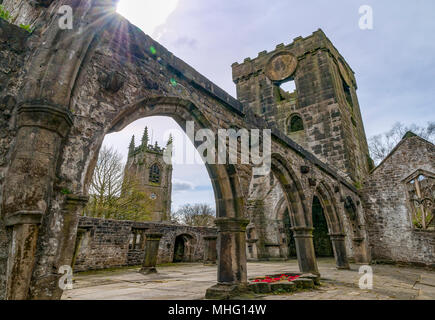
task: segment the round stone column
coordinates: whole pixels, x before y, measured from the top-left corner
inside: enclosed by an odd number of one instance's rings
[[[247,270],[246,247],[246,228],[249,223],[249,220],[237,218],[219,218],[215,220],[218,230],[218,239],[217,243],[218,253],[218,271],[217,278],[218,284],[208,289],[206,294],[206,298],[211,299],[227,299],[239,293],[247,288]]]
[[[144,258],[141,270],[138,272],[145,274],[157,273],[156,264],[158,255],[159,245],[162,234],[158,233],[146,233],[145,247],[145,251]]]
[[[329,234],[332,243],[336,265],[337,269],[350,269],[349,263],[347,258],[345,242],[345,235],[343,234]]]
[[[204,237],[204,265],[208,266],[212,265],[216,265],[217,255],[217,236],[208,236]]]
[[[303,227],[294,227],[292,229],[294,236],[296,247],[298,262],[300,271],[304,273],[309,273],[317,275],[320,275],[317,264],[315,254],[313,242],[313,228]]]

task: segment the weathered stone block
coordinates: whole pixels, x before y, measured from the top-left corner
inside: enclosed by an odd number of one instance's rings
[[[299,278],[294,280],[293,281],[294,285],[295,284],[297,288],[304,289],[310,289],[314,288],[314,283],[312,279],[303,278]]]
[[[270,285],[272,293],[273,292],[277,291],[280,292],[292,292],[296,291],[297,287],[295,283],[293,282],[285,281],[281,281],[279,282],[271,283]]]

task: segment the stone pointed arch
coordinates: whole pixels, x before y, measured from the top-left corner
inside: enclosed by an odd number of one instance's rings
[[[297,255],[299,267],[302,272],[315,274],[319,274],[314,250],[312,234],[313,229],[311,225],[307,210],[306,200],[301,183],[297,177],[294,171],[286,159],[279,154],[273,153],[272,156],[271,167],[272,171],[280,182],[282,188],[287,202],[292,228],[294,235],[296,246]]]
[[[123,107],[119,113],[106,126],[101,132],[97,132],[91,141],[97,142],[88,147],[93,150],[91,159],[84,159],[83,161],[88,164],[79,180],[84,181],[80,192],[86,194],[92,174],[104,136],[108,133],[116,132],[121,130],[134,121],[143,118],[153,116],[165,116],[173,118],[186,133],[186,122],[192,120],[196,129],[210,129],[214,130],[213,126],[199,109],[190,101],[175,97],[166,97],[162,96],[140,99],[134,103]],[[217,218],[245,218],[245,197],[239,180],[238,170],[235,165],[228,164],[224,165],[206,163],[206,168],[210,177],[215,195],[216,201]],[[196,141],[192,141],[196,148],[200,144]]]
[[[307,220],[307,209],[306,200],[302,185],[295,173],[287,161],[279,154],[273,153],[272,158],[271,167],[272,171],[280,183],[282,189],[291,213],[291,221],[293,226],[304,227],[309,226],[309,220]]]
[[[316,190],[313,197],[316,196],[320,201],[323,211],[323,213],[326,219],[329,231],[329,236],[332,243],[333,250],[337,268],[340,269],[349,269],[349,265],[347,257],[345,242],[345,235],[340,217],[338,213],[336,203],[331,190],[326,183],[322,181],[317,185]]]
[[[327,221],[330,233],[339,234],[344,233],[342,222],[338,213],[337,204],[330,187],[326,183],[322,181],[317,186],[314,194],[318,197],[323,208],[325,213],[325,217]]]
[[[240,166],[228,164],[212,164],[206,163],[206,168],[209,174],[215,195],[217,220],[216,221],[219,231],[218,243],[220,243],[218,256],[226,258],[218,260],[219,267],[218,278],[218,283],[238,283],[247,281],[246,268],[246,258],[244,229],[248,223],[245,219],[245,197],[239,176]],[[85,195],[87,190],[102,142],[106,133],[119,131],[137,119],[152,116],[165,116],[173,118],[186,133],[186,121],[193,121],[195,128],[195,133],[199,129],[209,129],[216,131],[215,127],[192,101],[175,97],[155,96],[139,99],[134,103],[118,108],[119,112],[113,116],[113,120],[107,121],[104,128],[100,131],[94,133],[94,137],[90,139],[87,148],[93,150],[92,154],[86,155],[82,161],[87,164],[85,169],[78,173],[80,177],[78,181],[84,181],[80,189]],[[192,141],[196,147],[200,144],[196,141]],[[235,245],[241,250],[234,250]],[[71,161],[64,158],[64,162]],[[74,139],[71,135],[69,139]]]

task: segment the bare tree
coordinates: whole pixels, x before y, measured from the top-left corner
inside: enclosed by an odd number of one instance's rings
[[[393,149],[403,138],[407,132],[411,132],[435,144],[435,122],[428,122],[427,126],[425,127],[418,126],[414,124],[407,126],[397,121],[390,130],[382,134],[377,135],[373,136],[369,139],[369,148],[371,156],[376,164],[379,164]]]
[[[193,226],[197,226],[212,227],[214,226],[215,214],[214,210],[212,209],[210,205],[204,203],[202,204],[185,204],[173,215],[173,219],[179,223],[186,225]]]
[[[104,146],[100,151],[98,159],[92,179],[89,192],[90,196],[90,200],[83,213],[89,216],[109,219],[142,221],[151,219],[151,201],[140,187],[140,184],[134,176],[124,176],[122,157],[116,150]]]

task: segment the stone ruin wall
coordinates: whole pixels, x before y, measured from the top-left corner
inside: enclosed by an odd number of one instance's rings
[[[127,266],[136,266],[142,264],[144,253],[143,244],[137,249],[129,249],[129,245],[133,230],[145,232],[162,233],[163,235],[160,241],[157,264],[173,262],[174,246],[177,235],[190,235],[193,239],[193,245],[192,256],[190,262],[198,262],[203,261],[204,249],[204,236],[217,236],[217,229],[204,227],[195,227],[172,225],[153,222],[142,222],[126,221],[108,220],[96,218],[80,217],[78,232],[83,234],[79,248],[76,250],[75,263],[73,268],[75,272],[85,271]]]
[[[247,255],[250,260],[281,260],[289,258],[288,245],[288,239],[284,229],[285,227],[283,219],[284,212],[286,209],[286,203],[282,189],[278,181],[272,174],[268,176],[255,178],[251,181],[249,204],[249,211],[251,221],[247,229]],[[354,244],[352,239],[358,237],[364,237],[366,225],[363,209],[358,205],[357,214],[357,219],[353,222],[346,214],[344,209],[337,212],[342,223],[343,231],[347,236],[345,238],[346,252],[350,261],[354,261]],[[356,234],[354,230],[359,229],[360,233]],[[252,246],[251,250],[248,246]]]
[[[0,92],[3,92],[0,96],[0,198],[3,198],[3,185],[10,157],[10,150],[15,140],[16,132],[16,118],[17,110],[15,97],[21,84],[22,69],[26,53],[26,41],[29,33],[14,25],[5,22],[4,20],[0,19]],[[0,301],[4,291],[6,270],[8,255],[8,245],[11,232],[6,230],[3,219],[0,219]]]
[[[415,172],[421,169],[435,174],[435,145],[418,137],[412,137],[404,139],[389,156],[373,171],[366,181],[362,190],[364,207],[367,221],[367,228],[369,236],[369,243],[372,259],[376,261],[389,262],[393,261],[435,267],[435,231],[424,231],[416,229],[412,226],[410,211],[407,199],[407,192],[404,180]]]

